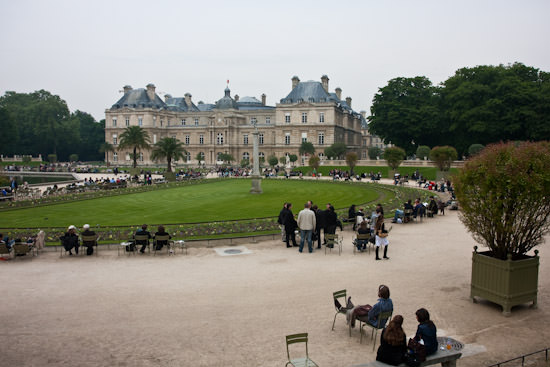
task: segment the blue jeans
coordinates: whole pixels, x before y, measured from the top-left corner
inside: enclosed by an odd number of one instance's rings
[[[312,230],[301,230],[300,232],[301,238],[300,240],[299,251],[302,252],[304,245],[304,240],[307,238],[309,252],[311,252],[313,251],[312,244]]]
[[[404,211],[397,209],[396,210],[394,217],[394,221],[397,221],[398,218],[403,218],[404,214]]]

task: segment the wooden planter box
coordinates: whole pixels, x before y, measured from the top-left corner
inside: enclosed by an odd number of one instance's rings
[[[536,308],[537,302],[538,274],[539,262],[538,251],[535,249],[535,256],[525,256],[525,258],[520,260],[512,260],[511,256],[506,260],[497,259],[490,256],[490,251],[477,253],[477,245],[472,258],[471,298],[473,302],[476,302],[475,297],[480,297],[502,306],[504,315],[509,316],[513,306],[529,302],[532,302],[532,306]]]

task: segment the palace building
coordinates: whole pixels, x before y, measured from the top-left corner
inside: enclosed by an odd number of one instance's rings
[[[197,157],[200,153],[202,163],[213,165],[221,163],[218,156],[223,153],[232,155],[237,165],[243,159],[252,159],[254,125],[259,131],[259,157],[266,159],[271,156],[279,158],[292,154],[299,156],[299,149],[303,141],[311,142],[320,158],[325,159],[323,152],[326,147],[338,142],[345,143],[349,151],[357,152],[359,159],[366,159],[368,146],[382,146],[379,139],[368,134],[365,112],[358,113],[351,108],[352,100],[349,96],[343,100],[341,96],[342,90],[338,87],[333,92],[329,92],[329,78],[324,74],[319,81],[302,81],[296,76],[292,77],[291,92],[274,106],[266,106],[266,95],[262,93],[261,98],[232,96],[229,87],[225,89],[223,97],[213,104],[199,102],[195,104],[189,92],[182,97],[176,97],[166,94],[163,100],[157,95],[153,84],[148,84],[145,89],[134,89],[128,85],[123,88],[124,94],[106,113],[105,139],[116,148],[121,134],[128,126],[140,126],[148,133],[152,144],[166,137],[172,137],[182,141],[187,152],[187,163],[198,164]],[[128,165],[131,159],[129,151],[115,151],[112,161]],[[144,150],[139,153],[139,161],[145,164],[151,164],[150,151]],[[304,156],[298,163],[307,164]]]

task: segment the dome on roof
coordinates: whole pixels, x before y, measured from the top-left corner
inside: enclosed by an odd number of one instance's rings
[[[225,95],[221,99],[216,102],[216,109],[238,109],[238,105],[236,101],[232,98],[230,96],[230,90],[227,86],[224,91]]]

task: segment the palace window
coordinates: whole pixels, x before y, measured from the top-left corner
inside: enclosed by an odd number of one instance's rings
[[[257,122],[257,118],[255,117],[251,117],[250,122],[252,124],[256,124]]]
[[[307,114],[308,113],[304,112],[302,114],[302,123],[307,123]]]
[[[308,133],[304,132],[303,131],[301,141],[303,142],[307,142],[307,134]]]
[[[224,138],[223,137],[223,133],[218,133],[217,136],[217,145],[223,145]]]
[[[113,118],[112,121],[112,126],[115,127],[117,126],[117,118]]]
[[[325,119],[324,112],[320,112],[319,118],[319,122],[322,123],[326,122],[325,121]]]
[[[289,133],[285,133],[285,145],[290,145],[290,141],[291,137],[290,136],[291,134]]]
[[[290,123],[291,121],[290,117],[290,113],[286,113],[285,116],[285,123]]]
[[[118,161],[118,154],[117,152],[113,152],[113,161],[116,161],[114,162]]]
[[[318,135],[318,144],[320,145],[324,145],[325,138],[324,133],[325,132],[319,132]]]
[[[244,145],[248,145],[249,141],[248,140],[248,134],[244,134],[243,137],[243,143]]]
[[[117,135],[115,134],[114,133],[112,137],[113,139],[113,145],[117,145],[118,144],[117,139]]]
[[[138,126],[141,126],[139,127],[143,126],[143,117],[139,116],[141,117],[138,117]]]
[[[199,136],[199,144],[202,145],[204,144],[204,136],[205,135],[201,134]]]
[[[265,118],[265,122],[266,124],[270,124],[270,116],[266,116]]]
[[[264,143],[264,135],[265,134],[261,133],[259,135],[259,145],[263,145]]]
[[[246,160],[250,160],[250,156],[248,152],[244,152],[242,156],[242,159]]]
[[[130,126],[130,119],[129,117],[125,117],[125,125],[126,127]]]
[[[194,121],[195,126],[198,126],[199,124],[199,118],[195,118]]]
[[[188,145],[190,144],[190,137],[189,135],[185,135],[185,144]]]
[[[184,118],[182,119],[181,120],[181,126],[185,126],[186,124],[186,119]]]

